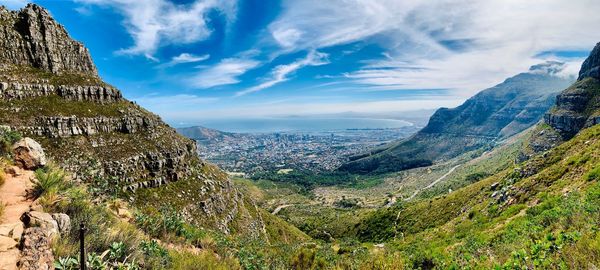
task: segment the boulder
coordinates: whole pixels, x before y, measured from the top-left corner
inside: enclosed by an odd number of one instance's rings
[[[13,239],[18,242],[19,242],[23,233],[24,227],[23,229],[23,224],[22,222],[18,222],[16,223],[6,224],[0,225],[0,236],[9,237]]]
[[[17,246],[18,242],[11,238],[12,237],[0,236],[0,252],[3,252],[14,248]]]
[[[71,222],[70,218],[67,214],[61,213],[54,213],[56,214],[52,214],[52,218],[57,222],[59,231],[61,235],[67,235],[70,230],[71,226]]]
[[[21,168],[31,170],[39,168],[45,166],[47,161],[42,147],[39,143],[32,139],[27,137],[21,139],[12,146],[13,150],[15,163]]]
[[[29,211],[31,212],[24,213],[21,219],[25,224],[27,228],[34,227],[38,227],[44,230],[49,237],[53,236],[58,235],[59,231],[59,226],[57,221],[51,215],[47,213],[34,211]]]

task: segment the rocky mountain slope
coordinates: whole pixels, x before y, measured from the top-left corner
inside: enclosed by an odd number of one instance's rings
[[[90,53],[82,44],[70,38],[65,29],[53,19],[45,9],[32,3],[19,11],[10,11],[0,6],[0,113],[0,123],[41,143],[50,159],[73,174],[76,180],[88,184],[102,196],[119,196],[127,199],[134,205],[172,208],[183,213],[190,223],[220,230],[225,233],[242,232],[261,237],[264,233],[262,218],[253,210],[252,202],[236,189],[226,175],[217,168],[197,158],[195,142],[179,135],[158,117],[124,98],[119,90],[103,82],[98,75]],[[169,193],[167,197],[153,198],[158,193]],[[169,198],[184,198],[175,201]]]
[[[532,140],[539,140],[549,133],[561,136],[556,144],[524,161],[449,194],[426,200],[397,204],[393,207],[379,210],[365,219],[352,230],[362,241],[392,241],[391,245],[407,259],[405,266],[415,268],[439,269],[454,268],[543,269],[596,269],[600,264],[598,222],[600,218],[598,208],[600,201],[600,126],[597,121],[600,88],[598,73],[600,50],[600,43],[593,51],[582,67],[578,81],[562,92],[557,99],[556,104],[545,117],[546,123],[539,124],[535,130]]]
[[[491,88],[482,91],[468,100],[459,107],[451,109],[443,108],[436,111],[424,128],[415,135],[405,140],[382,147],[365,154],[353,157],[349,163],[343,165],[340,170],[356,173],[381,173],[397,171],[428,165],[440,160],[454,157],[469,151],[492,144],[496,141],[516,134],[530,127],[539,121],[554,102],[556,94],[570,84],[573,80],[556,75],[563,69],[563,64],[556,62],[548,62],[530,68],[529,72],[519,74],[506,80],[502,83]]]

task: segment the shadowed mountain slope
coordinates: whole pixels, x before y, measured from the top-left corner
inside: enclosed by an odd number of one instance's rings
[[[437,161],[454,157],[471,150],[493,144],[497,140],[507,138],[524,130],[538,122],[554,102],[556,94],[570,84],[573,80],[556,75],[562,70],[563,63],[549,62],[531,67],[529,72],[516,75],[493,87],[482,91],[469,99],[462,105],[453,109],[441,108],[434,113],[426,127],[410,138],[375,149],[369,153],[352,157],[350,162],[341,166],[339,170],[357,173],[383,173],[403,170],[421,166],[427,166]]]

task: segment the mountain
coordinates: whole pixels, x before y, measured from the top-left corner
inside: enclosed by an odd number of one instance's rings
[[[452,109],[442,108],[436,111],[431,117],[427,125],[415,135],[407,139],[375,149],[368,153],[351,157],[349,162],[341,166],[338,170],[356,173],[382,173],[398,171],[423,166],[427,166],[437,161],[458,156],[463,153],[492,144],[496,141],[512,136],[530,127],[539,121],[554,102],[556,94],[571,83],[573,79],[557,76],[564,66],[560,62],[547,62],[539,65],[532,66],[528,72],[516,75],[493,87],[482,91],[470,98],[460,106]]]
[[[177,128],[177,132],[182,135],[191,139],[198,141],[207,141],[222,140],[227,138],[231,138],[236,136],[235,134],[221,131],[200,126],[195,126],[193,127]]]
[[[197,155],[195,142],[180,135],[155,115],[123,97],[119,90],[101,80],[89,52],[83,45],[70,37],[63,26],[56,22],[46,10],[34,4],[30,4],[19,11],[10,11],[0,6],[0,114],[0,123],[41,143],[49,158],[72,174],[75,181],[89,185],[102,198],[114,197],[123,198],[142,209],[172,209],[184,216],[189,223],[217,230],[226,234],[236,232],[263,238],[265,233],[263,220],[256,212],[251,200],[235,188],[224,172],[200,159]]]
[[[408,258],[402,263],[409,268],[434,269],[454,268],[499,269],[595,269],[600,266],[598,221],[600,217],[600,133],[598,118],[600,114],[600,77],[598,73],[600,66],[600,42],[584,63],[577,81],[558,95],[556,103],[532,132],[531,139],[538,142],[547,133],[559,135],[559,141],[554,145],[533,155],[528,159],[458,190],[431,199],[398,203],[393,207],[381,209],[371,214],[350,231],[362,241],[372,242],[389,241],[401,258]]]

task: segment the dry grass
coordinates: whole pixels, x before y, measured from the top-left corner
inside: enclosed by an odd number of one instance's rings
[[[4,173],[4,169],[7,165],[4,159],[0,159],[0,188],[5,182],[7,177],[5,171]],[[3,216],[5,208],[5,204],[0,200],[0,218]]]

